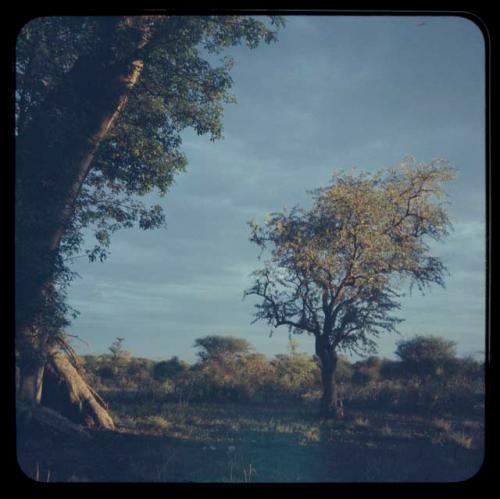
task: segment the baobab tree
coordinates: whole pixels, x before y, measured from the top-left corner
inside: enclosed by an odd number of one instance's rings
[[[288,212],[270,214],[261,226],[251,221],[251,240],[271,256],[254,274],[254,285],[244,293],[257,296],[255,320],[263,320],[275,328],[284,326],[292,333],[308,333],[315,337],[315,351],[320,360],[323,390],[320,412],[325,416],[337,416],[337,398],[335,375],[339,350],[361,354],[376,351],[376,339],[381,333],[395,331],[402,319],[394,315],[400,305],[401,287],[417,285],[420,291],[433,284],[444,286],[445,267],[438,257],[432,256],[430,241],[443,239],[448,233],[451,225],[442,201],[444,194],[443,183],[454,179],[455,171],[445,160],[435,160],[428,164],[420,164],[408,157],[398,168],[385,170],[372,174],[365,172],[335,174],[330,185],[313,192],[314,205],[308,210],[295,208]]]
[[[18,397],[36,406],[41,400],[45,365],[53,349],[70,348],[60,331],[68,324],[70,310],[65,303],[65,287],[73,276],[66,262],[82,251],[84,229],[94,229],[96,245],[86,252],[91,260],[105,258],[111,234],[118,229],[135,225],[147,229],[164,226],[164,217],[160,205],[146,206],[138,199],[151,191],[166,194],[176,174],[184,169],[186,162],[182,149],[181,131],[191,127],[199,134],[209,134],[213,140],[221,137],[223,104],[231,101],[231,58],[221,58],[217,66],[206,54],[217,54],[225,48],[241,43],[253,48],[261,42],[275,41],[275,29],[283,22],[272,16],[269,22],[249,16],[148,16],[45,17],[35,19],[22,28],[17,41],[15,110],[16,114],[15,280],[16,288],[16,359],[19,376]],[[70,391],[78,392],[74,380],[80,379],[76,372],[66,378]]]

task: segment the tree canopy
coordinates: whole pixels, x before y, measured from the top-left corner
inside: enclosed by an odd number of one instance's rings
[[[249,353],[252,349],[252,347],[248,341],[243,338],[239,338],[231,336],[226,336],[210,335],[205,337],[196,339],[194,345],[196,348],[200,348],[198,355],[202,361],[215,360],[226,360]]]
[[[177,174],[185,169],[186,157],[182,150],[182,132],[188,127],[215,140],[222,137],[223,105],[236,101],[230,91],[232,57],[219,55],[224,49],[242,43],[253,49],[262,41],[268,43],[276,40],[276,30],[284,24],[280,17],[222,16],[77,16],[36,18],[22,28],[17,41],[15,109],[16,119],[16,291],[18,324],[31,320],[35,291],[45,284],[45,327],[55,329],[65,327],[69,309],[64,302],[64,289],[74,276],[67,263],[84,251],[90,260],[105,259],[108,253],[111,234],[117,230],[137,225],[144,230],[165,226],[165,217],[160,204],[147,205],[140,199],[152,191],[165,196]],[[86,137],[89,124],[119,93],[119,99],[106,120],[97,123],[101,128],[97,137]],[[85,160],[88,166],[80,171],[73,167],[71,157],[90,140],[93,145]],[[84,249],[86,231],[93,231],[96,244]]]
[[[426,336],[418,335],[410,339],[401,341],[397,345],[396,354],[403,362],[410,363],[440,362],[456,358],[456,342],[439,337],[433,336]]]
[[[417,376],[422,378],[450,375],[459,370],[465,371],[469,362],[466,358],[459,362],[456,356],[456,342],[432,335],[418,335],[410,339],[403,340],[398,342],[395,353],[400,359],[404,367],[404,371],[407,376]]]
[[[257,305],[256,320],[264,319],[274,327],[285,326],[295,333],[306,332],[327,338],[330,346],[357,352],[373,349],[375,345],[371,337],[395,328],[400,319],[393,316],[393,311],[399,307],[400,287],[405,280],[411,285],[416,284],[421,290],[434,283],[444,285],[445,265],[436,257],[432,256],[428,240],[440,240],[448,234],[450,223],[446,212],[440,201],[444,195],[441,184],[454,178],[454,171],[445,161],[437,160],[427,164],[419,164],[410,158],[397,168],[370,174],[366,172],[337,173],[330,185],[313,192],[314,204],[310,210],[295,208],[288,213],[274,213],[268,216],[263,226],[251,222],[251,240],[263,250],[270,250],[270,258],[254,274],[256,283],[245,293],[263,298]]]
[[[179,172],[185,168],[186,159],[182,149],[182,132],[188,127],[215,140],[222,136],[223,104],[235,101],[230,92],[232,58],[218,55],[226,48],[242,43],[251,48],[276,39],[276,30],[284,23],[279,17],[145,15],[141,16],[86,16],[37,18],[25,25],[19,33],[17,43],[15,108],[16,122],[15,276],[16,282],[16,355],[20,368],[19,394],[24,400],[39,401],[48,351],[59,347],[72,351],[63,332],[73,312],[66,302],[66,290],[74,275],[67,263],[84,251],[91,261],[106,258],[112,232],[135,225],[145,230],[165,226],[165,218],[160,204],[146,205],[141,198],[152,191],[165,196]],[[94,232],[95,246],[84,249],[86,231]]]
[[[313,191],[313,206],[308,210],[295,207],[289,212],[269,214],[263,226],[251,221],[251,240],[269,256],[262,267],[254,272],[254,285],[245,294],[257,296],[255,320],[263,320],[275,328],[285,326],[292,334],[306,332],[315,336],[315,350],[321,362],[324,391],[320,410],[326,415],[343,414],[342,408],[337,400],[334,380],[339,350],[362,354],[376,351],[376,339],[381,333],[395,331],[402,319],[394,314],[400,307],[401,286],[406,282],[422,290],[434,283],[444,286],[445,267],[440,259],[432,255],[429,240],[442,240],[447,234],[451,225],[442,202],[444,182],[454,179],[454,171],[447,162],[438,159],[426,165],[408,157],[399,167],[371,174],[367,172],[341,172],[335,175],[330,185]]]

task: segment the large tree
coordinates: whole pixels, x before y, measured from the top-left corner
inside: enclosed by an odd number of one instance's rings
[[[223,49],[243,42],[252,48],[275,39],[275,29],[283,23],[281,19],[272,17],[267,20],[244,16],[96,16],[92,17],[53,17],[37,18],[24,26],[17,37],[16,84],[16,354],[19,372],[19,397],[34,403],[41,401],[44,370],[50,351],[68,344],[60,332],[68,323],[71,311],[65,304],[65,288],[73,276],[68,267],[68,260],[82,252],[84,229],[94,229],[97,244],[86,251],[91,260],[105,258],[111,233],[120,228],[137,224],[144,229],[162,226],[165,219],[160,206],[144,206],[139,197],[155,190],[162,195],[168,191],[176,174],[184,169],[186,160],[181,148],[181,132],[189,127],[214,139],[221,137],[223,103],[232,101],[230,75],[231,57],[216,58]]]
[[[245,294],[258,296],[255,320],[264,320],[274,327],[286,326],[293,334],[306,332],[315,336],[315,351],[321,362],[323,392],[320,411],[326,416],[337,416],[337,402],[335,375],[339,350],[360,353],[375,352],[375,338],[385,331],[396,331],[400,319],[393,314],[400,306],[400,288],[406,283],[417,286],[422,290],[434,283],[444,286],[444,265],[433,253],[428,241],[441,239],[448,234],[450,223],[441,199],[444,194],[443,183],[454,179],[454,171],[445,161],[437,160],[427,164],[418,164],[411,157],[396,168],[373,173],[337,173],[329,186],[313,191],[313,206],[308,210],[294,208],[290,212],[269,214],[263,226],[251,222],[251,240],[263,250],[270,250],[270,258],[254,273],[255,283]]]

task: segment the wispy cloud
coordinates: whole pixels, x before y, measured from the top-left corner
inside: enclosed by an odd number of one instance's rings
[[[248,219],[262,220],[265,213],[309,202],[307,191],[329,182],[333,169],[357,167],[371,170],[394,165],[409,153],[424,162],[437,157],[447,158],[460,170],[458,179],[450,188],[450,212],[456,229],[444,243],[433,244],[433,252],[442,258],[450,271],[446,289],[434,289],[425,297],[415,294],[404,299],[402,312],[407,319],[402,329],[405,335],[423,332],[441,334],[460,341],[467,349],[482,348],[484,333],[484,109],[483,43],[481,34],[470,21],[452,18],[431,18],[424,37],[411,19],[347,17],[291,17],[277,44],[250,51],[241,47],[232,50],[237,62],[233,75],[238,103],[225,109],[225,140],[214,143],[187,130],[183,142],[189,160],[188,171],[179,176],[169,194],[162,200],[167,219],[167,230],[143,233],[134,229],[115,234],[110,258],[105,264],[75,264],[83,278],[74,283],[69,299],[82,313],[72,329],[90,344],[93,351],[104,351],[116,335],[123,336],[134,354],[154,356],[170,354],[192,359],[194,338],[214,331],[246,336],[260,349],[272,354],[286,349],[287,333],[279,331],[271,339],[266,324],[251,324],[254,300],[241,300],[243,290],[250,285],[249,273],[258,266],[257,251],[248,240]],[[397,338],[389,337],[380,339],[381,354],[390,356]],[[300,345],[312,353],[313,339],[303,335]]]

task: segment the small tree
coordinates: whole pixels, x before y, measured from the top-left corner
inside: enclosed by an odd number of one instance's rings
[[[289,213],[272,213],[262,226],[251,222],[251,240],[263,250],[270,249],[270,259],[254,273],[255,283],[245,294],[258,296],[262,300],[256,304],[255,321],[264,320],[274,327],[286,326],[292,334],[306,332],[315,336],[315,349],[321,363],[323,393],[320,411],[326,416],[336,415],[337,399],[334,377],[339,349],[357,353],[376,352],[375,339],[384,331],[395,331],[400,320],[392,313],[400,307],[398,290],[405,279],[421,290],[434,283],[444,286],[443,276],[445,268],[441,261],[430,254],[429,239],[439,240],[448,234],[450,222],[439,200],[444,194],[441,184],[454,178],[454,170],[444,161],[436,160],[428,164],[417,164],[410,158],[397,168],[374,173],[338,173],[330,185],[313,193],[314,205],[308,210],[294,208]]]
[[[281,18],[272,16],[266,21],[255,16],[213,16],[137,15],[132,16],[53,16],[39,17],[26,24],[18,34],[16,49],[15,131],[16,139],[15,198],[15,299],[17,386],[18,397],[34,404],[40,404],[45,367],[54,360],[54,349],[68,350],[67,337],[62,333],[74,312],[66,302],[67,288],[75,275],[67,264],[84,250],[85,234],[88,229],[94,231],[96,245],[85,251],[91,261],[106,259],[112,234],[117,230],[134,226],[147,230],[164,226],[164,215],[160,205],[146,206],[140,197],[154,191],[163,197],[173,184],[175,176],[185,168],[186,158],[182,150],[182,133],[190,127],[199,135],[208,134],[214,141],[222,136],[223,105],[235,101],[230,92],[232,57],[217,57],[225,49],[243,43],[252,48],[276,39],[276,30],[284,24]],[[69,395],[76,393],[78,383],[84,388],[84,379],[75,372],[66,373],[60,368]],[[92,390],[82,389],[86,397],[93,397]],[[80,401],[74,405],[79,409],[85,405]]]
[[[203,361],[210,361],[214,360],[222,362],[235,359],[239,356],[249,353],[252,349],[252,347],[248,341],[242,338],[238,338],[230,336],[223,336],[212,335],[201,338],[195,340],[194,347],[201,348],[201,349],[198,353],[199,358]]]
[[[129,361],[131,357],[131,353],[127,351],[123,348],[123,344],[124,338],[117,337],[115,341],[111,345],[108,349],[111,353],[111,357],[112,363],[115,367],[119,367],[125,364]]]
[[[456,342],[435,336],[424,336],[418,335],[411,339],[399,341],[397,345],[396,354],[401,360],[403,364],[405,374],[418,376],[424,378],[441,374],[453,367],[454,362],[456,359]]]

